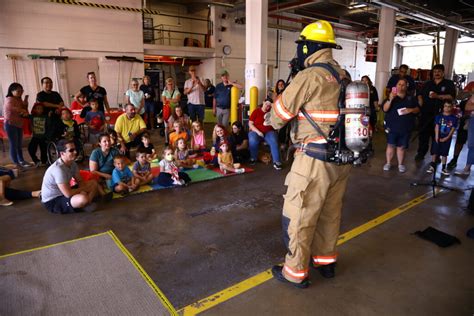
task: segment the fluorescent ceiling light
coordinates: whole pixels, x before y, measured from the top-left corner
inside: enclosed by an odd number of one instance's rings
[[[395,6],[384,2],[380,0],[372,0],[372,2],[380,5],[383,6],[394,9],[395,11],[399,11],[399,8]]]
[[[411,14],[415,17],[417,17],[426,21],[434,23],[438,25],[442,25],[446,24],[444,22],[439,20],[426,15],[417,13],[415,13]]]
[[[352,10],[353,9],[362,8],[367,6],[367,5],[363,3],[359,3],[359,4],[350,5],[348,8]]]
[[[450,28],[455,29],[459,31],[464,32],[466,31],[466,29],[458,26],[454,25],[447,24],[446,26]]]

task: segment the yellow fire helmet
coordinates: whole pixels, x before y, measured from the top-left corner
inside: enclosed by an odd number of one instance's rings
[[[328,21],[323,20],[319,20],[306,26],[302,31],[296,43],[299,43],[305,41],[313,41],[311,42],[330,44],[333,48],[338,49],[342,49],[342,47],[336,43],[335,34],[331,25]]]

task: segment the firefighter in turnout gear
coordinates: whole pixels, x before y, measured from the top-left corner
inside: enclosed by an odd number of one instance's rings
[[[340,165],[309,156],[305,148],[310,144],[324,150],[327,143],[326,138],[337,121],[339,113],[338,102],[340,91],[339,79],[344,79],[345,73],[333,58],[332,49],[342,49],[336,42],[332,26],[327,21],[319,20],[305,27],[297,41],[297,55],[301,70],[282,94],[273,104],[269,120],[274,128],[278,129],[289,123],[291,124],[291,136],[293,143],[299,146],[295,154],[294,161],[285,181],[287,189],[284,199],[282,223],[287,251],[284,266],[274,266],[271,271],[277,279],[303,289],[308,286],[308,263],[318,269],[325,278],[334,277],[334,269],[337,258],[336,246],[340,227],[342,202],[350,170],[352,165]],[[301,112],[303,107],[325,135],[321,135]],[[329,64],[335,73],[323,67],[315,67],[315,63]]]

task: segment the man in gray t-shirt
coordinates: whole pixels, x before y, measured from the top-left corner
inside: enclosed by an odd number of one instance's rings
[[[77,154],[74,142],[66,140],[60,140],[57,145],[57,149],[61,157],[51,165],[47,170],[44,176],[41,191],[41,200],[46,209],[53,213],[71,213],[83,210],[86,211],[95,211],[96,205],[92,201],[98,193],[98,183],[93,180],[83,182],[80,176],[78,167],[75,161]],[[77,183],[77,188],[72,188],[70,182],[73,177]]]

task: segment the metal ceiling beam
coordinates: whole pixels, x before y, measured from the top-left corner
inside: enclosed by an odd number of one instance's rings
[[[445,16],[442,15],[435,12],[411,3],[391,0],[372,0],[372,2],[384,6],[390,7],[396,9],[401,14],[405,14],[412,18],[416,19],[420,19],[429,24],[435,24],[446,27],[450,27],[459,30],[470,37],[474,37],[474,28],[472,27],[466,26]]]
[[[370,25],[354,21],[354,20],[345,19],[340,17],[323,14],[318,12],[310,11],[306,11],[306,13],[314,15],[314,16],[307,15],[296,12],[291,14],[310,19],[317,19],[322,18],[335,20],[340,22],[338,23],[339,22],[328,21],[331,23],[338,24],[343,27],[343,25],[344,25],[352,27],[351,23],[352,24],[363,27],[370,27]],[[348,22],[345,25],[344,22]]]
[[[281,4],[275,4],[270,6],[268,11],[270,12],[268,13],[275,13],[287,11],[305,7],[308,6],[314,5],[318,3],[323,2],[323,0],[303,0],[301,1],[294,1],[289,3]]]

